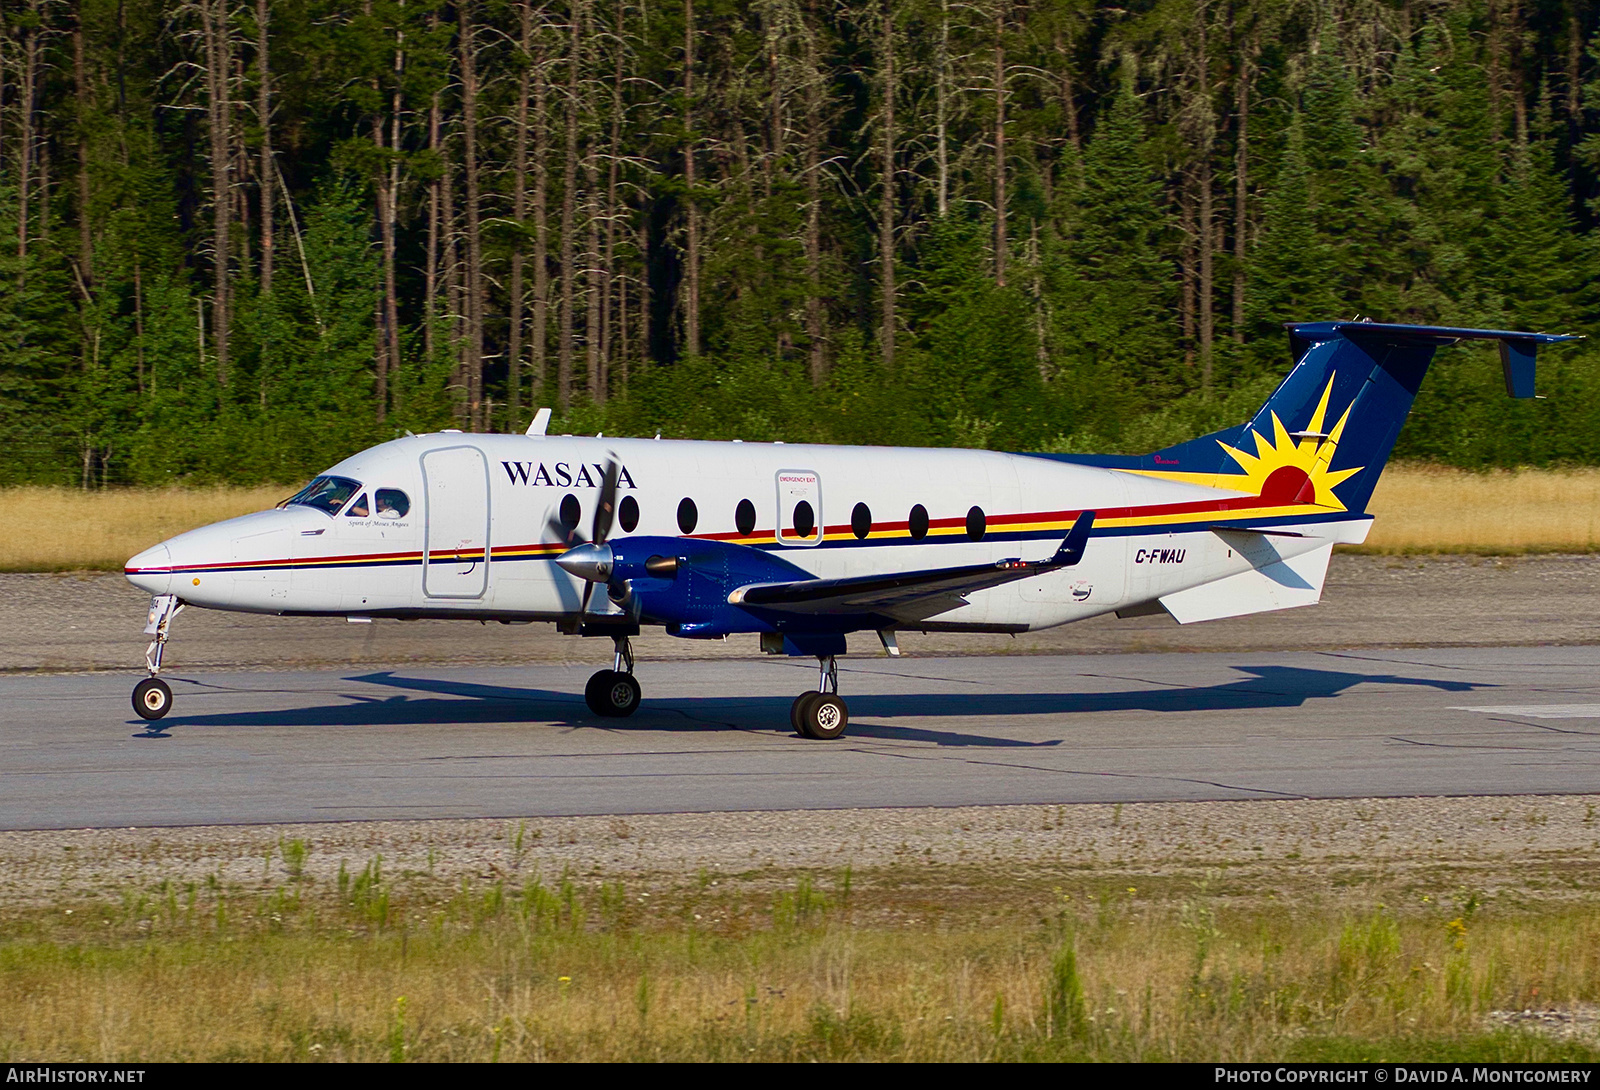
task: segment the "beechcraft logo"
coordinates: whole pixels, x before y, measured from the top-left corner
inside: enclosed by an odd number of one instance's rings
[[[588,488],[598,488],[605,480],[605,465],[598,463],[593,464],[556,462],[547,468],[544,463],[512,461],[502,461],[502,465],[512,485]],[[636,485],[625,466],[618,466],[618,488],[636,489]]]

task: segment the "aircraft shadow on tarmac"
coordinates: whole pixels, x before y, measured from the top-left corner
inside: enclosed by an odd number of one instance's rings
[[[350,677],[345,680],[432,695],[418,697],[402,694],[386,698],[346,693],[349,702],[279,710],[174,716],[160,722],[158,731],[181,726],[361,727],[505,723],[525,720],[626,729],[681,732],[727,729],[787,731],[788,696],[709,696],[648,700],[633,718],[609,721],[591,715],[578,695],[534,688],[397,676],[387,671]],[[1060,716],[1133,711],[1156,713],[1226,711],[1299,707],[1312,700],[1333,698],[1360,684],[1422,686],[1455,693],[1495,687],[1491,684],[1267,665],[1233,667],[1249,677],[1210,686],[1094,692],[848,694],[851,736],[954,746],[1032,747],[1061,745],[1066,739],[1035,741],[881,723],[873,720],[922,717],[991,719],[1008,716]]]

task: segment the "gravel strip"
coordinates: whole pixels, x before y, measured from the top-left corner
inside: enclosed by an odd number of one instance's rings
[[[731,813],[506,820],[400,821],[268,826],[0,832],[0,904],[11,908],[104,896],[123,889],[218,878],[227,885],[278,885],[288,876],[282,845],[299,839],[308,848],[303,873],[319,883],[333,880],[342,865],[356,872],[381,853],[386,875],[425,874],[453,886],[463,878],[518,881],[527,875],[676,880],[704,869],[716,873],[877,868],[897,864],[1041,866],[1182,875],[1225,865],[1275,869],[1353,865],[1363,868],[1594,861],[1600,858],[1600,795],[1584,796],[1308,800]]]

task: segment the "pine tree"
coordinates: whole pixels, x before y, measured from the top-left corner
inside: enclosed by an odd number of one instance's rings
[[[1144,112],[1128,72],[1085,150],[1082,182],[1071,215],[1072,229],[1060,250],[1063,260],[1047,287],[1055,319],[1052,349],[1073,381],[1089,381],[1108,394],[1127,383],[1153,401],[1179,392],[1190,383],[1181,372],[1174,327],[1176,282],[1172,260],[1173,224],[1165,203],[1161,181],[1146,159]]]

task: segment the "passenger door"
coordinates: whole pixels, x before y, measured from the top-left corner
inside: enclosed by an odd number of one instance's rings
[[[421,457],[426,509],[425,542],[423,561],[423,592],[428,598],[475,599],[484,596],[488,578],[490,510],[488,464],[482,452],[475,447],[463,446],[427,451]]]

